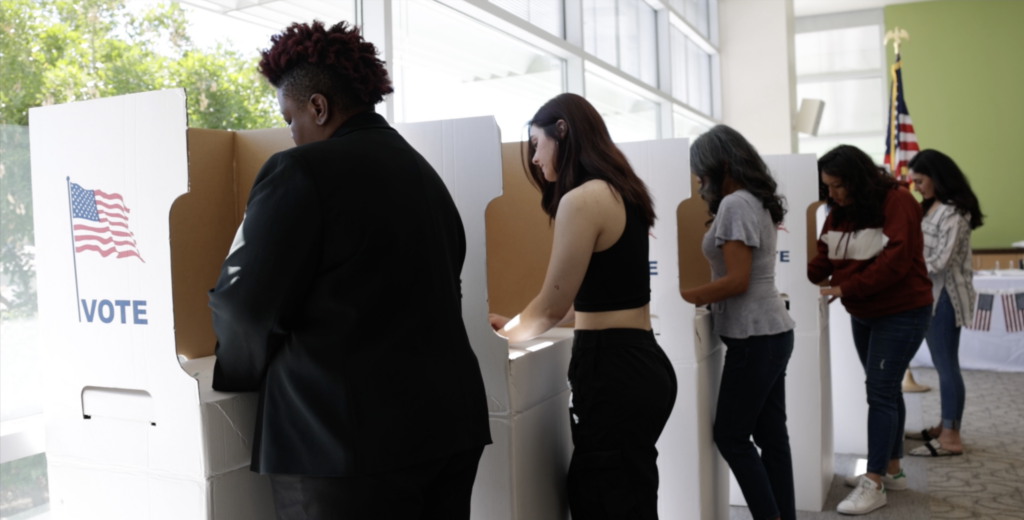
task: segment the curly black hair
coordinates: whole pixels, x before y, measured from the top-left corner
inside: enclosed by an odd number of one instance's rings
[[[787,211],[785,206],[784,197],[777,194],[777,183],[771,176],[768,168],[754,147],[737,131],[726,125],[717,125],[693,141],[690,150],[690,169],[692,174],[702,179],[701,197],[707,202],[711,219],[708,223],[714,220],[723,198],[722,185],[726,176],[760,200],[764,208],[768,210],[775,225],[782,222]]]
[[[922,200],[923,209],[926,213],[936,200],[954,206],[960,213],[969,217],[971,229],[975,229],[983,225],[983,218],[978,200],[972,189],[966,177],[954,161],[948,156],[936,150],[926,149],[915,155],[908,164],[908,168],[914,173],[925,175],[931,179],[935,192],[934,198]]]
[[[854,229],[878,227],[885,223],[884,204],[889,191],[899,187],[897,181],[879,168],[865,152],[851,145],[839,145],[822,156],[818,161],[818,171],[840,179],[847,193],[848,205],[839,206],[831,197],[827,197],[833,224],[840,225],[847,221],[852,222]]]
[[[259,70],[275,88],[281,89],[288,98],[304,101],[317,92],[349,113],[364,110],[382,101],[385,95],[392,93],[393,89],[384,62],[379,59],[376,47],[363,39],[359,29],[343,21],[327,29],[321,21],[315,21],[311,24],[293,23],[282,32],[273,36],[271,48],[261,51]]]

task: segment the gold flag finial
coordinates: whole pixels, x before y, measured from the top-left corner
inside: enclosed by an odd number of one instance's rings
[[[886,32],[883,42],[883,45],[888,45],[890,40],[894,41],[894,48],[895,54],[899,54],[899,49],[901,41],[909,41],[909,35],[905,29],[902,29],[897,26]]]

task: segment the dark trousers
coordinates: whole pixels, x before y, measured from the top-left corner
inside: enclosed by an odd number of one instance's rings
[[[854,342],[866,374],[866,388],[869,407],[868,422],[868,455],[867,472],[885,475],[889,460],[903,458],[903,438],[906,414],[902,391],[902,383],[905,372],[921,344],[929,324],[932,308],[930,304],[918,308],[886,316],[865,319],[852,317],[852,326]]]
[[[755,520],[769,520],[780,517],[784,520],[796,520],[792,459],[787,426],[785,390],[786,369],[794,348],[794,331],[779,334],[756,336],[741,339],[721,337],[727,348],[713,431],[716,445],[733,472]],[[759,455],[754,443],[762,450]]]
[[[959,363],[959,342],[962,328],[956,325],[956,316],[946,289],[943,289],[937,304],[927,332],[926,339],[933,363],[938,373],[940,390],[942,427],[947,429],[960,430],[961,421],[965,405],[965,387]]]
[[[274,503],[278,520],[347,520],[470,519],[470,499],[479,461],[483,451],[482,446],[442,458],[384,474],[349,477],[327,477],[272,474],[271,479]]]
[[[573,520],[614,519],[657,519],[658,477],[656,443],[668,419],[675,402],[677,387],[676,377],[670,362],[650,331],[635,329],[608,329],[596,331],[576,331],[568,376],[571,389],[570,408],[570,425],[575,448],[570,465],[567,484],[570,510]]]

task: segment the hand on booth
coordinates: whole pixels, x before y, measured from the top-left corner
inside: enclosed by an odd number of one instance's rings
[[[490,325],[495,332],[501,331],[510,320],[511,319],[497,314],[491,313],[489,315],[489,321]]]
[[[835,286],[837,287],[824,287],[820,289],[820,296],[831,296],[829,303],[843,296],[842,292],[841,287]]]

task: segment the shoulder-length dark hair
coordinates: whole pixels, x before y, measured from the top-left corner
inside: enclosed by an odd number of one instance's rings
[[[846,191],[849,202],[846,206],[839,206],[831,197],[827,197],[833,223],[838,225],[848,221],[852,223],[854,230],[882,226],[885,220],[884,205],[889,191],[899,186],[896,180],[878,168],[865,152],[851,145],[840,145],[827,153],[818,160],[818,171],[840,179]]]
[[[971,229],[975,229],[983,225],[983,216],[981,212],[979,203],[964,174],[950,157],[936,150],[927,149],[920,152],[908,163],[908,167],[915,173],[925,175],[931,179],[935,192],[934,198],[922,200],[922,206],[926,213],[936,200],[953,206],[962,214],[969,217]]]
[[[723,198],[722,184],[727,176],[742,188],[754,195],[769,212],[773,222],[777,224],[781,223],[786,212],[783,197],[777,194],[777,183],[771,176],[768,168],[755,149],[739,132],[725,125],[717,125],[693,141],[690,150],[690,169],[692,174],[704,179],[700,195],[708,204],[710,216],[714,219]]]
[[[598,179],[605,181],[627,202],[637,205],[648,227],[652,227],[656,218],[651,197],[645,184],[634,172],[625,157],[612,141],[604,121],[594,107],[582,97],[575,94],[566,93],[552,98],[539,109],[529,123],[543,130],[547,136],[557,141],[556,164],[557,178],[556,182],[548,182],[544,177],[542,170],[531,161],[537,149],[531,140],[527,140],[528,154],[524,160],[529,179],[542,193],[542,208],[551,218],[555,218],[560,200],[566,193],[588,181]],[[567,128],[564,136],[560,138],[555,124],[560,120],[564,121]]]

